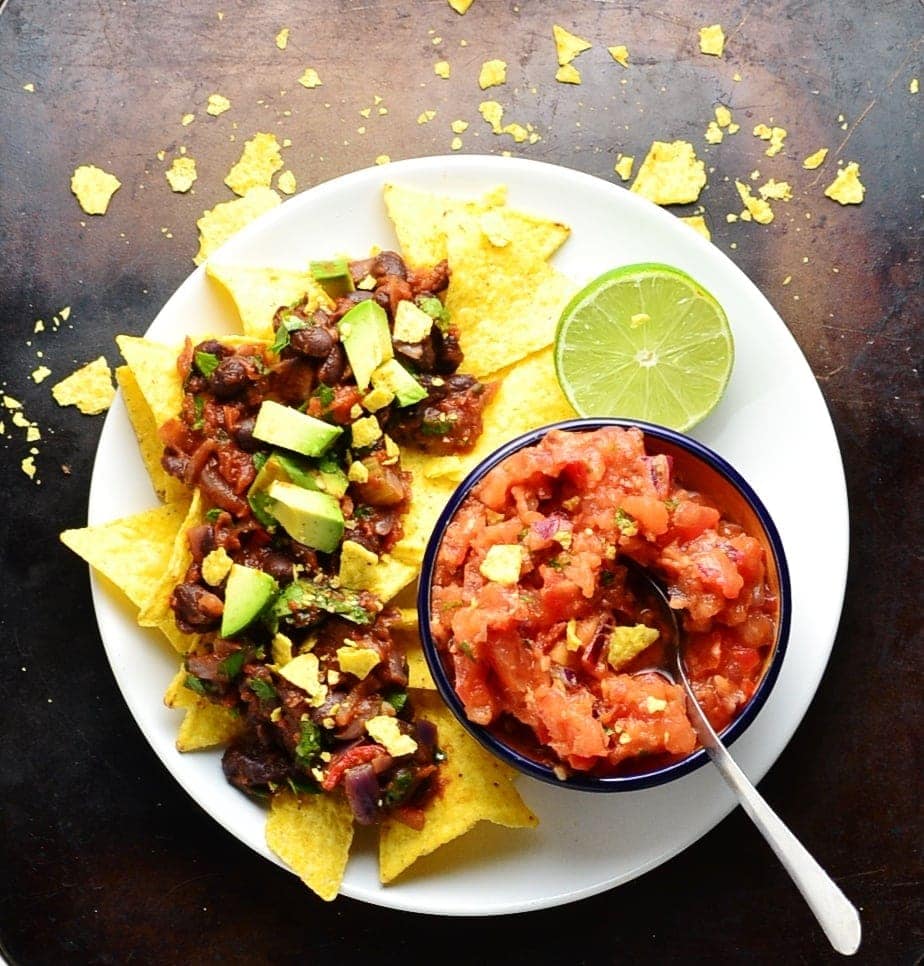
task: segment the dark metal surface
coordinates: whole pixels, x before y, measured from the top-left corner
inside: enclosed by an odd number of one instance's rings
[[[921,4],[914,2],[641,3],[477,0],[463,18],[439,0],[286,4],[10,0],[0,16],[0,311],[3,387],[40,429],[37,484],[19,469],[30,445],[8,411],[1,412],[3,613],[0,628],[0,940],[12,963],[344,962],[502,961],[553,963],[664,962],[822,963],[834,959],[802,901],[747,820],[738,812],[677,858],[629,885],[570,906],[501,919],[445,920],[383,910],[344,899],[325,906],[289,875],[252,854],[196,808],[157,761],[122,702],[99,643],[84,565],[58,545],[57,531],[84,522],[91,463],[102,421],[53,404],[50,384],[101,353],[116,363],[115,333],[141,333],[190,269],[200,211],[231,197],[221,182],[246,138],[263,129],[293,140],[283,153],[301,188],[390,157],[447,153],[452,118],[470,120],[462,152],[513,152],[611,178],[617,151],[642,157],[652,139],[689,138],[711,171],[703,202],[715,241],[764,291],[794,333],[823,388],[842,447],[852,512],[852,550],[846,605],[831,664],[802,726],[760,788],[862,911],[865,935],[859,962],[916,963],[924,952],[921,900],[921,383],[921,116],[909,82],[920,73]],[[794,195],[768,227],[725,222],[740,207],[733,183],[754,171],[793,183]],[[84,215],[68,189],[79,163],[98,163],[124,182],[104,218]],[[575,62],[585,78],[581,87],[556,84],[552,23],[570,28],[595,44]],[[868,196],[860,207],[842,208],[822,196],[839,159],[859,161]],[[542,140],[521,145],[493,136],[476,111],[486,96],[503,102],[510,120],[533,123]],[[171,194],[161,173],[181,144],[198,160],[200,178],[192,195]],[[729,104],[742,131],[709,148],[702,134],[717,102]],[[729,36],[724,59],[699,54],[696,28],[719,21]],[[750,129],[762,121],[789,129],[784,153],[768,159]],[[508,84],[484,93],[476,86],[479,64],[494,56],[509,62]],[[216,91],[232,99],[232,111],[218,119],[205,115],[205,98]],[[805,172],[800,160],[822,145],[832,149],[823,169]],[[307,66],[317,68],[325,86],[309,92],[296,83]],[[630,69],[614,64],[605,47],[625,43]],[[435,78],[432,64],[443,57],[453,65],[450,80]],[[42,362],[54,375],[39,386],[29,375]],[[286,52],[272,40],[282,26],[292,28]],[[72,315],[53,332],[52,317],[66,305]],[[427,108],[439,111],[428,125],[416,121]]]

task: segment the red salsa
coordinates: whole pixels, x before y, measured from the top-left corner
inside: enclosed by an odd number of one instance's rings
[[[448,527],[439,549],[432,590],[432,629],[470,721],[490,728],[499,738],[555,768],[561,778],[572,772],[608,775],[651,769],[694,751],[697,739],[686,712],[683,690],[657,670],[666,664],[664,629],[654,608],[634,592],[626,562],[633,561],[661,580],[683,624],[685,661],[696,693],[714,728],[723,729],[754,695],[775,639],[778,605],[768,581],[762,544],[725,516],[708,494],[685,488],[666,453],[647,454],[641,430],[607,427],[588,432],[551,431],[536,445],[519,450],[497,465],[474,487]]]

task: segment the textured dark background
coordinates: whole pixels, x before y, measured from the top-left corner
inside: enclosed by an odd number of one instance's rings
[[[225,3],[10,0],[0,13],[0,306],[2,387],[42,429],[36,484],[19,469],[29,447],[6,411],[0,444],[3,608],[0,635],[0,942],[13,963],[344,962],[502,961],[554,963],[665,962],[817,963],[835,959],[797,893],[742,813],[736,812],[684,854],[629,885],[567,907],[501,919],[447,920],[392,912],[343,899],[325,906],[289,875],[242,847],[190,801],[151,753],[122,701],[99,643],[84,565],[61,548],[56,533],[84,521],[91,463],[102,420],[55,406],[51,383],[101,353],[116,363],[115,333],[141,333],[192,266],[198,214],[230,195],[220,182],[248,136],[267,129],[294,142],[284,154],[302,189],[375,160],[448,153],[451,117],[471,120],[462,152],[513,152],[611,178],[617,150],[642,158],[651,139],[689,138],[712,171],[702,200],[715,242],[765,291],[805,352],[828,401],[843,452],[852,514],[852,550],[845,611],[828,671],[798,734],[762,783],[764,793],[863,912],[862,963],[911,964],[922,957],[920,560],[921,530],[921,114],[909,81],[919,75],[924,7],[918,2],[640,3],[478,0],[461,19],[441,0]],[[740,210],[733,183],[754,169],[792,183],[796,194],[769,227],[726,223],[725,213]],[[86,161],[116,172],[124,183],[103,219],[83,215],[68,190],[71,172]],[[555,83],[551,24],[560,23],[595,43],[577,62],[585,83],[573,88]],[[543,140],[524,146],[492,136],[475,110],[490,95],[506,104],[510,120],[532,121]],[[842,208],[821,196],[840,160],[858,160],[868,192],[863,206]],[[199,161],[194,195],[170,193],[155,153],[181,145]],[[731,105],[742,132],[713,148],[702,133],[718,101]],[[778,123],[790,131],[783,154],[768,160],[750,130],[758,122]],[[508,86],[482,94],[475,83],[480,63],[493,56],[510,62]],[[729,37],[723,60],[699,54],[696,28],[719,21]],[[232,112],[213,120],[203,110],[213,91],[232,99]],[[802,171],[801,159],[824,144],[832,151],[821,171]],[[317,68],[326,86],[307,92],[295,82],[306,65]],[[32,333],[66,304],[73,314],[56,332]],[[623,72],[604,48],[625,42],[633,64]],[[444,56],[453,64],[450,81],[436,79],[431,64]],[[272,39],[283,25],[292,28],[288,51],[279,52]],[[28,374],[42,361],[55,375],[40,386]],[[380,94],[389,115],[358,116]],[[422,126],[415,119],[426,107],[439,109],[438,121]]]

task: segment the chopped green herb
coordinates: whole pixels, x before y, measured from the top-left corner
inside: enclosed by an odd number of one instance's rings
[[[433,319],[444,333],[450,324],[450,313],[440,299],[434,296],[420,296],[415,300],[418,307]]]
[[[199,695],[207,697],[209,694],[204,681],[192,674],[187,674],[184,681],[184,686]]]
[[[442,436],[447,434],[452,430],[453,421],[448,417],[439,417],[434,419],[426,419],[422,420],[420,429],[422,434],[426,436]]]
[[[194,352],[194,362],[196,367],[204,377],[209,378],[218,366],[220,361],[219,357],[212,353],[203,351]]]
[[[615,518],[617,526],[622,534],[626,536],[635,536],[638,532],[638,526],[634,517],[618,506],[615,512]]]
[[[475,657],[469,641],[459,641],[457,644],[458,649],[467,657],[471,660],[475,662]]]
[[[269,454],[265,451],[258,451],[252,454],[252,462],[257,474],[261,470],[269,458]]]
[[[305,763],[310,763],[321,750],[321,728],[306,715],[300,720],[300,738],[295,748],[295,755]]]
[[[290,618],[300,611],[317,610],[339,615],[354,623],[363,625],[373,623],[375,615],[366,610],[362,603],[362,598],[359,592],[345,588],[334,588],[329,585],[308,580],[295,580],[284,588],[271,608],[271,616],[276,619]]]
[[[204,415],[205,401],[203,397],[197,394],[193,399],[195,419],[192,428],[197,430],[204,428]]]
[[[220,516],[223,511],[218,507],[213,507],[206,512],[205,517],[206,521],[212,523],[216,522]]]
[[[250,687],[256,695],[262,701],[270,701],[277,697],[277,693],[276,689],[272,684],[257,677],[250,677],[247,682]]]
[[[354,505],[353,514],[353,519],[366,519],[371,517],[374,512],[371,506],[363,504]]]
[[[320,402],[323,408],[326,409],[330,407],[334,401],[335,397],[335,391],[331,386],[321,383],[313,394]]]
[[[219,673],[229,680],[234,679],[240,672],[244,664],[246,655],[244,650],[239,650],[234,652],[220,662],[218,666]]]
[[[278,355],[289,345],[291,332],[300,330],[308,327],[308,323],[296,316],[289,315],[282,318],[276,332],[274,341],[270,348],[271,352]]]
[[[399,768],[385,790],[383,797],[383,802],[386,807],[392,807],[402,802],[407,798],[413,787],[414,772],[409,768]]]
[[[396,712],[401,712],[407,703],[408,695],[406,691],[400,690],[395,690],[384,695],[384,700],[390,704],[394,708]]]
[[[287,781],[290,788],[295,794],[321,794],[321,789],[317,783],[288,777]]]

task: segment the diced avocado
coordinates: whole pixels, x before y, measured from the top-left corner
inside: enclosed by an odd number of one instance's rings
[[[317,472],[317,488],[329,494],[338,499],[345,494],[349,485],[349,481],[345,472],[332,458],[320,460]]]
[[[606,657],[608,662],[613,669],[617,671],[652,644],[659,638],[658,630],[642,624],[638,624],[630,626],[616,626],[613,630],[608,643]]]
[[[340,336],[359,390],[363,391],[368,387],[372,373],[384,362],[394,357],[387,316],[384,309],[370,298],[359,303],[347,312],[339,322]]]
[[[434,324],[434,319],[410,300],[401,300],[396,307],[392,339],[413,344],[421,342],[429,336]]]
[[[522,549],[518,544],[506,545],[498,544],[490,547],[479,568],[480,572],[487,580],[506,585],[516,584],[520,580],[522,561]]]
[[[267,493],[269,498],[268,507],[269,511],[290,537],[300,543],[327,553],[332,552],[338,548],[344,529],[344,519],[338,500],[329,494],[314,490],[310,490],[277,479],[271,483]]]
[[[373,372],[371,377],[372,383],[376,390],[385,390],[391,392],[397,400],[399,406],[409,406],[421,401],[427,397],[427,391],[412,374],[407,371],[396,359],[392,358],[383,363]]]
[[[248,499],[255,516],[265,526],[271,526],[275,521],[270,508],[268,491],[272,483],[278,480],[311,490],[320,490],[339,499],[345,494],[350,482],[345,474],[332,459],[323,459],[316,467],[297,457],[276,450],[266,460],[257,475],[248,492]]]
[[[309,262],[309,270],[314,278],[331,298],[336,299],[353,291],[354,287],[352,277],[347,260],[343,258],[336,258],[330,260]]]
[[[275,580],[264,571],[235,563],[231,567],[225,588],[225,599],[220,632],[222,637],[230,638],[239,633],[256,619],[270,602],[278,588]]]
[[[325,422],[293,408],[270,400],[265,400],[258,411],[252,435],[258,440],[311,457],[321,456],[327,450],[342,432],[342,428]]]

